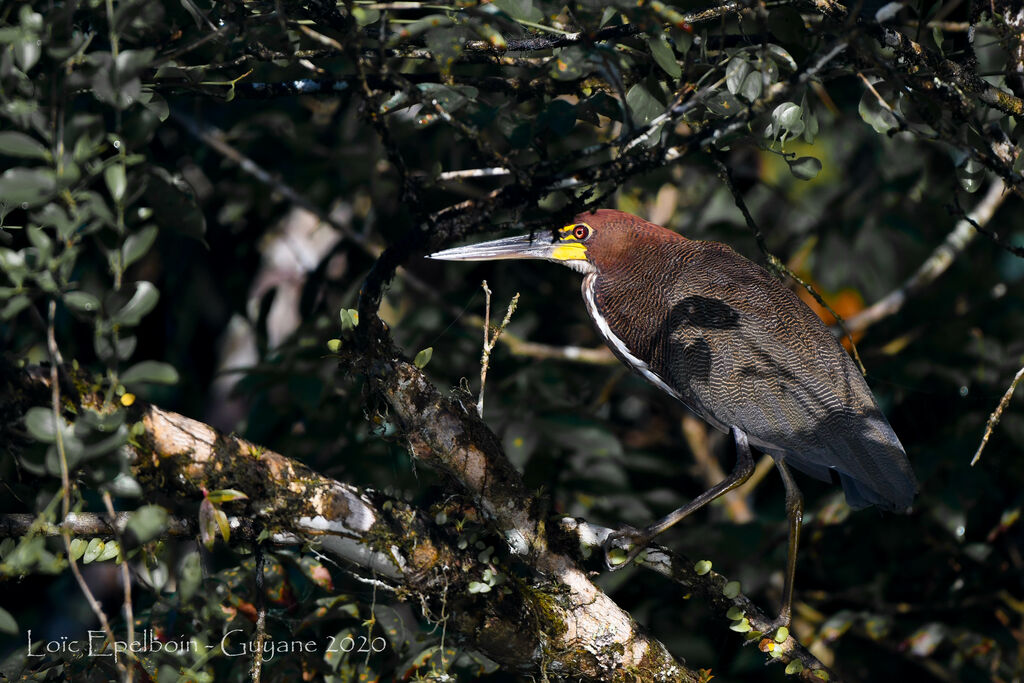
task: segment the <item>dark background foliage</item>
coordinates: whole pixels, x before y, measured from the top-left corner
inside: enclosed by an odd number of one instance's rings
[[[428,376],[471,408],[478,390],[484,278],[498,319],[515,292],[520,301],[489,368],[484,416],[531,488],[544,491],[553,510],[610,526],[645,523],[706,489],[707,469],[690,452],[703,441],[726,470],[733,460],[729,441],[617,364],[579,363],[516,344],[600,347],[579,296],[579,275],[546,263],[438,264],[420,257],[472,233],[560,227],[575,211],[594,204],[635,212],[696,239],[722,240],[761,264],[767,260],[733,198],[741,196],[771,253],[812,284],[846,318],[901,286],[997,181],[1011,186],[995,218],[941,275],[857,338],[869,383],[906,448],[922,486],[913,514],[850,513],[838,489],[800,477],[807,502],[793,630],[824,661],[852,680],[1019,680],[1024,670],[1024,562],[1019,514],[1024,489],[1022,393],[1010,401],[977,466],[969,465],[989,419],[1024,359],[1024,223],[1020,209],[1020,100],[992,104],[988,87],[1020,97],[1021,32],[1008,3],[915,0],[880,8],[781,2],[707,6],[510,0],[476,3],[96,1],[0,3],[0,345],[8,372],[55,358],[47,338],[116,404],[136,395],[287,455],[339,480],[392,492],[425,509],[451,493],[450,484],[412,461],[384,407],[327,347],[382,248],[403,265],[381,299],[380,316],[406,355],[431,347]],[[467,679],[494,667],[400,596],[382,593],[305,547],[268,554],[269,632],[279,638],[381,637],[384,652],[330,657],[279,656],[265,670],[274,678],[439,675],[441,648],[456,648],[452,674]],[[158,538],[135,555],[135,618],[167,636],[214,643],[235,625],[251,631],[253,557],[244,550]],[[83,680],[117,675],[110,662],[58,654],[26,661],[24,639],[78,638],[97,625],[68,568],[60,540],[25,536],[0,543],[3,674]],[[635,567],[597,581],[674,653],[726,680],[782,680],[783,672],[670,582]],[[772,612],[781,586],[786,531],[781,481],[771,472],[746,497],[752,519],[738,524],[727,506],[712,506],[667,535],[664,542],[742,582],[745,591]],[[125,511],[156,502],[175,516],[196,519],[201,501],[143,497],[118,446],[136,437],[122,412],[110,425],[67,414],[72,509],[101,512],[103,490]],[[0,448],[1,511],[59,519],[61,472],[51,423],[37,415]],[[237,680],[249,676],[246,658],[162,654],[149,657],[145,669],[157,680]],[[120,576],[111,556],[82,565],[119,633]],[[917,67],[875,19],[923,45],[927,58]],[[444,174],[498,166],[507,172],[482,178]],[[145,507],[138,524],[160,530],[161,516]],[[461,221],[443,212],[465,200]]]

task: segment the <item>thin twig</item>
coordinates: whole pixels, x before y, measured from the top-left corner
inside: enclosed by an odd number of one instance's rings
[[[265,563],[265,549],[261,542],[255,549],[255,602],[257,607],[256,636],[254,646],[253,659],[250,672],[252,683],[260,683],[263,657],[263,649],[267,635],[266,630],[266,617],[267,611],[264,579]]]
[[[970,464],[974,466],[979,460],[982,452],[986,446],[992,433],[994,428],[998,424],[1005,409],[1008,405],[1018,384],[1024,379],[1024,367],[1022,367],[1015,376],[1009,387],[1003,396],[994,412],[989,417],[983,437],[979,446]]]
[[[490,325],[490,308],[491,292],[485,279],[481,284],[485,294],[485,315],[483,329],[483,351],[481,361],[481,385],[477,405],[478,416],[483,417],[485,385],[491,351],[509,323],[511,317],[517,306],[519,298],[519,293],[515,294],[510,302],[505,315],[500,325],[492,331]]]
[[[132,584],[130,568],[125,553],[125,547],[122,534],[116,523],[117,517],[109,490],[103,490],[102,498],[108,513],[110,526],[113,530],[120,553],[120,567],[123,586],[123,609],[127,632],[127,642],[132,644],[135,640],[134,619],[131,588]],[[133,667],[128,667],[127,682],[131,683],[133,676]]]
[[[56,446],[58,453],[61,472],[62,490],[62,519],[67,519],[71,509],[69,467],[63,438],[60,402],[59,369],[64,363],[56,342],[55,333],[56,299],[51,299],[48,306],[47,346],[50,359],[50,373],[51,405]],[[102,606],[95,597],[82,575],[71,549],[71,537],[68,529],[63,529],[63,540],[70,568],[88,604],[100,623],[109,641],[111,647],[115,647],[116,639]],[[125,681],[131,682],[131,667],[127,667],[116,657],[115,663]]]
[[[468,169],[444,172],[440,173],[435,180],[438,182],[442,182],[467,178],[472,178],[510,175],[511,170],[504,167],[491,167],[489,168],[484,168]]]

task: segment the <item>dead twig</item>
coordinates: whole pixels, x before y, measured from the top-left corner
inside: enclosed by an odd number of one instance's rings
[[[517,306],[519,298],[519,293],[515,294],[509,304],[505,315],[500,325],[492,330],[490,323],[490,308],[491,292],[485,279],[481,284],[485,294],[485,315],[483,329],[483,351],[481,361],[481,383],[477,406],[477,410],[479,417],[483,418],[484,395],[486,379],[491,351],[509,323],[511,317]]]
[[[986,425],[985,431],[980,444],[970,463],[973,467],[979,460],[982,452],[986,446],[992,433],[994,428],[998,424],[1005,409],[1008,405],[1018,384],[1024,379],[1024,366],[1016,374],[1008,389],[1004,394],[995,410],[990,416]]]

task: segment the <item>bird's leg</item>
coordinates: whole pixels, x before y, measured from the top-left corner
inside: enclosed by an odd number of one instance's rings
[[[798,547],[803,515],[803,501],[802,496],[788,467],[782,459],[776,459],[775,463],[782,477],[786,493],[786,508],[789,524],[786,570],[783,587],[781,611],[771,626],[771,630],[776,630],[781,627],[789,627],[791,619],[791,609]]]
[[[611,570],[616,570],[625,566],[641,552],[645,549],[652,539],[670,527],[718,497],[744,483],[754,471],[754,463],[746,434],[735,425],[731,430],[735,441],[737,456],[736,465],[728,477],[687,504],[641,530],[628,527],[611,533],[604,543],[606,565]],[[625,560],[612,564],[609,554],[613,548],[628,545],[629,550]]]

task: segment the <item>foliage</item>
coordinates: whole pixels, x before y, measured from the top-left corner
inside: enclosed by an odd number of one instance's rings
[[[448,482],[414,466],[398,425],[360,379],[371,333],[387,338],[472,411],[480,367],[479,283],[486,275],[499,301],[522,297],[490,361],[486,420],[531,488],[544,490],[554,511],[609,525],[644,523],[698,494],[708,485],[687,449],[705,443],[729,462],[727,439],[692,422],[680,430],[684,409],[622,369],[541,358],[515,343],[599,346],[578,296],[578,275],[546,264],[436,265],[419,257],[468,235],[506,228],[552,230],[583,208],[614,205],[700,239],[718,239],[756,260],[774,254],[847,318],[902,285],[994,183],[1005,182],[1009,196],[994,221],[939,278],[913,290],[903,309],[857,336],[870,381],[923,483],[915,513],[906,517],[849,511],[837,490],[802,479],[807,505],[793,633],[854,680],[1011,680],[1024,672],[1020,450],[1024,447],[1021,395],[1011,400],[978,466],[968,466],[989,416],[1024,360],[1024,225],[1020,216],[1023,28],[1011,2],[911,2],[883,7],[794,2],[563,3],[552,0],[417,2],[73,0],[0,4],[0,375],[56,363],[67,369],[55,406],[49,390],[0,400],[0,467],[5,512],[35,514],[33,532],[0,542],[4,674],[116,677],[115,662],[63,652],[27,660],[24,635],[82,638],[93,619],[67,564],[80,562],[119,635],[127,632],[116,577],[97,568],[132,564],[135,630],[196,648],[144,657],[141,666],[156,679],[235,680],[249,677],[250,660],[214,648],[228,632],[247,642],[263,604],[270,641],[313,640],[315,653],[280,652],[264,666],[274,680],[319,677],[474,676],[496,667],[408,595],[381,593],[308,547],[262,551],[232,536],[227,517],[246,511],[243,491],[219,490],[188,500],[161,494],[135,479],[124,445],[146,446],[134,405],[137,395],[296,458],[337,479],[389,491],[426,511],[455,493]],[[631,569],[601,577],[599,584],[677,654],[733,680],[765,680],[764,658],[655,575]],[[752,520],[737,525],[722,505],[684,524],[665,543],[714,562],[766,607],[776,600],[785,550],[782,484],[770,476],[748,497]],[[68,547],[41,532],[68,511],[105,512],[104,494],[131,516],[123,536],[72,540]],[[166,535],[173,516],[197,522],[204,544]],[[473,539],[487,564],[505,545],[482,529]],[[509,577],[491,569],[470,591],[486,593]],[[103,400],[75,406],[68,381]]]

